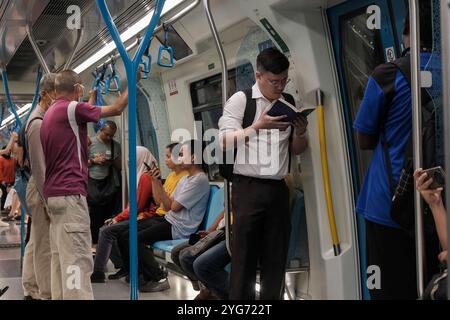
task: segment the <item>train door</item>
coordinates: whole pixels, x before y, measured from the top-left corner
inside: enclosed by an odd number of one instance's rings
[[[363,179],[371,158],[371,151],[362,151],[358,147],[352,126],[361,102],[369,75],[377,65],[393,60],[401,55],[401,34],[406,8],[404,1],[373,0],[350,0],[342,4],[329,8],[327,12],[336,62],[345,117],[347,137],[349,148],[351,163],[354,194],[358,195]],[[361,271],[364,299],[370,298],[366,285],[365,246],[365,236],[364,219],[358,215],[358,235]]]

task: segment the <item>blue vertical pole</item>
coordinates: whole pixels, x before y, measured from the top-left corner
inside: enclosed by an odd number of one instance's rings
[[[35,108],[38,102],[40,94],[40,83],[42,76],[42,71],[40,67],[39,67],[37,71],[36,86],[35,94],[32,101],[30,109],[27,114],[24,120],[24,123],[28,123],[27,122],[31,114]]]
[[[16,112],[14,105],[11,99],[9,91],[8,80],[6,70],[3,69],[2,72],[2,76],[5,93],[5,98],[6,96],[7,103],[17,122],[19,126],[20,128],[22,124],[22,123],[17,113]]]
[[[122,58],[124,64],[128,82],[128,107],[129,147],[129,166],[130,170],[129,179],[129,226],[130,230],[129,234],[130,254],[130,300],[138,300],[137,275],[138,277],[137,258],[137,203],[136,188],[137,184],[136,165],[136,102],[137,84],[136,84],[138,68],[143,54],[145,50],[149,45],[153,36],[153,33],[159,21],[165,0],[157,0],[152,17],[143,40],[140,44],[132,60],[126,50],[106,4],[106,0],[96,0],[97,5],[101,13],[103,19]]]

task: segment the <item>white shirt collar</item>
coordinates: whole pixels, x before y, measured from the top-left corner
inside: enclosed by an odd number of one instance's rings
[[[262,98],[268,101],[264,96],[260,90],[258,83],[257,81],[253,86],[252,89],[252,97],[253,99],[257,99]]]

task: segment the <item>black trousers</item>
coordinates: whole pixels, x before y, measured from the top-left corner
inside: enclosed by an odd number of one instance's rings
[[[372,222],[366,219],[366,235],[367,267],[374,266],[379,267],[380,275],[380,288],[377,288],[372,285],[368,287],[370,294],[372,300],[410,300],[417,299],[415,247],[414,238],[404,230],[391,227]],[[369,272],[368,277],[372,276],[374,272]]]
[[[235,175],[232,188],[233,223],[232,246],[232,262],[230,300],[255,300],[256,271],[259,261],[260,273],[260,299],[281,299],[284,286],[284,280],[291,225],[289,206],[289,192],[284,180],[258,179]]]
[[[7,196],[7,186],[4,184],[0,184],[0,188],[2,192],[1,199],[1,210],[4,210],[4,206]]]
[[[115,208],[116,204],[113,200],[113,202],[107,203],[101,206],[97,206],[89,205],[90,225],[92,240],[92,244],[97,244],[99,235],[99,230],[104,224],[105,220],[109,219],[115,215]]]
[[[155,217],[146,218],[138,221],[137,235],[138,247],[138,267],[139,273],[142,273],[145,281],[159,281],[167,276],[156,260],[153,254],[152,250],[147,249],[146,246],[158,241],[167,240],[172,240],[171,225],[164,217],[155,216]],[[129,271],[129,229],[121,233],[120,237],[118,238],[118,242],[121,255],[123,258],[124,268]]]

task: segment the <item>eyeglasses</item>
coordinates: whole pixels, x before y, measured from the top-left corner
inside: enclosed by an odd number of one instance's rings
[[[292,80],[290,79],[274,80],[270,80],[266,79],[266,80],[270,85],[274,87],[285,86]]]

